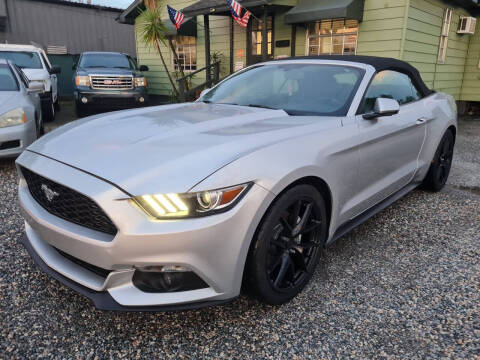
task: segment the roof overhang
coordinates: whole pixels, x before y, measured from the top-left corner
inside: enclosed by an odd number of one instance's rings
[[[145,8],[143,2],[145,1],[141,0],[135,0],[129,7],[122,12],[118,18],[118,22],[126,24],[132,24],[132,26],[135,22],[135,18],[140,15],[140,10],[144,10]]]
[[[230,8],[225,0],[201,0],[181,10],[187,17],[191,17],[201,15],[219,15],[230,14]],[[268,5],[274,2],[273,0],[236,0],[245,8],[250,9],[257,6]]]
[[[295,7],[285,14],[285,22],[289,24],[314,22],[318,20],[342,18],[350,19],[362,21],[364,8],[364,0],[301,0],[298,6]]]
[[[197,23],[190,18],[187,18],[183,23],[179,29],[177,30],[173,24],[170,20],[171,19],[162,20],[164,25],[167,29],[167,33],[166,35],[172,36],[179,35],[188,36],[192,36],[196,37],[197,35]]]
[[[451,0],[450,2],[455,4],[467,10],[471,15],[475,16],[479,16],[480,14],[480,9],[478,1],[472,0]]]

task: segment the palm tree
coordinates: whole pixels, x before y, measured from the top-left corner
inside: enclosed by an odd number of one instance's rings
[[[167,30],[161,19],[161,13],[160,9],[157,5],[155,0],[146,0],[146,9],[142,11],[139,18],[140,28],[140,33],[144,43],[151,47],[155,47],[160,57],[175,95],[178,98],[179,93],[165,61],[163,54],[161,50],[160,43],[167,46]]]

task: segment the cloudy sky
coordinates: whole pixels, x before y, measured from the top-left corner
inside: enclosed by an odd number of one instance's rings
[[[92,3],[95,4],[113,7],[118,8],[125,8],[129,6],[133,1],[134,0],[92,0]]]

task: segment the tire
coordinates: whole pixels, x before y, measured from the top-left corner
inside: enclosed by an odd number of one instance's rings
[[[55,109],[57,112],[60,111],[61,107],[60,109],[59,97],[57,94],[57,98],[54,104],[55,108]]]
[[[452,163],[455,140],[454,136],[451,130],[447,130],[442,138],[436,151],[428,172],[422,184],[422,188],[434,192],[440,191],[445,185],[448,179]]]
[[[45,134],[45,132],[43,120],[41,117],[39,120],[37,115],[36,118],[36,138],[38,139]]]
[[[82,105],[77,102],[75,104],[75,110],[77,118],[82,118],[86,116],[87,116],[87,109]]]
[[[55,117],[56,110],[55,109],[55,105],[53,101],[52,95],[50,94],[49,100],[47,103],[43,103],[42,106],[42,116],[45,122],[50,122],[54,121]]]
[[[274,202],[264,217],[258,228],[248,255],[245,269],[244,286],[246,290],[261,301],[274,305],[282,304],[294,298],[304,287],[312,277],[327,237],[327,221],[325,201],[320,193],[312,185],[298,185],[286,191]]]

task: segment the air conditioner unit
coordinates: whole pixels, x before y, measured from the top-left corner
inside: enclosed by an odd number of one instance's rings
[[[460,17],[459,28],[457,32],[459,34],[468,34],[472,35],[475,33],[476,23],[476,18],[472,17]]]

